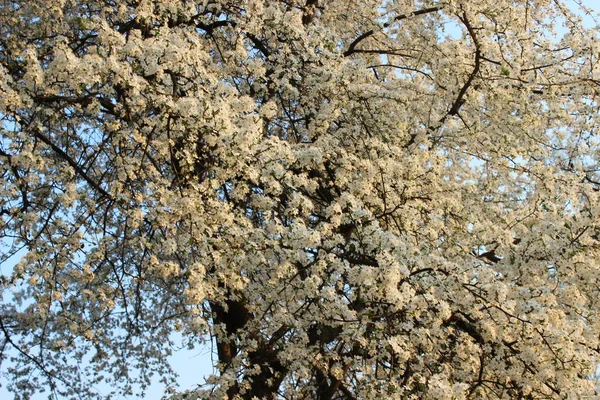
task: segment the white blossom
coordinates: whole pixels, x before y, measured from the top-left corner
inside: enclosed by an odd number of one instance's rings
[[[542,0],[416,1],[401,0],[205,1],[162,0],[102,1],[9,1],[0,8],[0,262],[9,265],[0,275],[0,353],[9,389],[25,399],[46,388],[57,398],[131,397],[134,388],[144,393],[152,375],[162,377],[170,398],[235,399],[346,399],[593,398],[599,341],[600,142],[597,138],[598,84],[598,33],[586,28],[571,2]],[[168,362],[177,337],[187,349],[212,340],[215,373],[193,389],[177,388]],[[112,393],[99,394],[94,388],[102,381],[110,383]]]

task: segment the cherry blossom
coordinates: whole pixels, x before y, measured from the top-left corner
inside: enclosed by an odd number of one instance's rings
[[[593,377],[599,362],[600,304],[600,145],[597,128],[600,41],[596,30],[585,28],[580,15],[591,12],[559,0],[284,0],[135,0],[16,0],[0,4],[0,261],[4,263],[0,278],[0,360],[11,390],[21,399],[44,390],[56,398],[89,398],[142,395],[154,376],[159,376],[174,399],[361,399],[590,398],[596,395]],[[213,341],[215,373],[187,392],[176,386],[169,359],[177,332],[190,348]],[[94,385],[107,382],[115,393],[97,393]]]

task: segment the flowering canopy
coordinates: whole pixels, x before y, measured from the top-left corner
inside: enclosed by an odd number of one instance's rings
[[[93,386],[104,381],[124,395],[147,386],[153,372],[172,384],[168,362],[174,332],[179,332],[191,347],[211,337],[216,345],[216,374],[182,397],[221,399],[349,399],[582,398],[595,392],[591,378],[598,363],[600,280],[600,145],[597,125],[600,41],[565,4],[558,0],[14,0],[0,4],[0,212],[1,262],[25,254],[13,268],[2,266],[0,316],[1,357],[12,390],[23,398],[45,387],[58,396],[90,398],[98,395]]]

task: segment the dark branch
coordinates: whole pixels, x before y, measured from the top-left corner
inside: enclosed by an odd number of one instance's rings
[[[480,68],[481,56],[480,45],[474,30],[469,21],[467,15],[463,11],[463,16],[458,18],[462,21],[473,41],[475,48],[475,65],[467,80],[460,90],[458,96],[450,109],[440,122],[442,122],[449,116],[454,116],[458,114],[464,102],[464,96],[471,85]]]
[[[109,199],[113,199],[112,196],[95,181],[90,177],[87,174],[70,156],[47,137],[41,133],[38,129],[32,129],[34,136],[49,146],[59,157],[70,165],[74,169],[75,173],[81,177],[94,189],[103,196]]]
[[[371,30],[364,33],[359,36],[350,44],[348,48],[343,54],[346,57],[352,54],[359,52],[356,47],[360,42],[374,34],[376,30]],[[444,7],[438,6],[415,11],[409,14],[405,14],[397,16],[393,21],[395,22],[406,19],[412,17],[440,11]],[[385,28],[389,27],[392,23],[386,23],[382,26]]]

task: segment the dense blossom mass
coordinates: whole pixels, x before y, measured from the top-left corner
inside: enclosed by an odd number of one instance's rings
[[[584,28],[581,18],[588,10],[555,0],[16,0],[0,3],[0,262],[0,357],[3,379],[19,399],[44,389],[58,398],[112,397],[145,391],[153,375],[161,377],[173,397],[192,399],[579,399],[595,397],[593,377],[598,363],[600,324],[600,146],[597,115],[600,90],[600,42],[596,31]],[[211,339],[215,345],[215,374],[184,393],[176,387],[167,360],[177,336],[190,348]],[[104,381],[115,393],[96,389]]]

